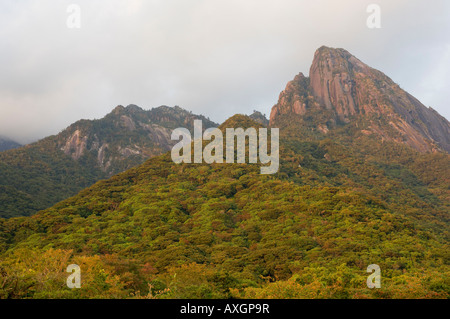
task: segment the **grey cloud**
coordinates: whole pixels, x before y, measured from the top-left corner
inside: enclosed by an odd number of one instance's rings
[[[333,1],[205,0],[154,1],[142,0],[78,0],[65,1],[43,0],[2,1],[0,5],[0,58],[2,69],[0,76],[0,135],[10,136],[21,142],[28,142],[56,133],[80,118],[100,118],[118,104],[136,104],[147,109],[161,105],[179,105],[196,113],[202,113],[219,123],[235,113],[250,113],[254,108],[268,114],[285,84],[299,72],[307,74],[315,50],[322,45],[345,48],[366,63],[384,72],[426,105],[431,106],[446,117],[450,117],[448,81],[450,64],[449,51],[450,7],[447,1],[367,1],[363,0]],[[382,29],[370,29],[366,27],[366,6],[374,2],[381,6]],[[81,29],[66,28],[67,7],[71,2],[81,6]]]

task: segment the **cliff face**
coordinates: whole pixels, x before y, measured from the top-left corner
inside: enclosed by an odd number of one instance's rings
[[[327,118],[318,120],[317,127],[321,132],[327,132],[334,124],[343,125],[363,119],[367,125],[359,127],[364,134],[375,134],[384,139],[393,140],[407,144],[420,151],[432,151],[438,149],[450,152],[450,126],[448,121],[431,108],[427,108],[415,98],[401,88],[383,73],[368,66],[345,50],[321,47],[315,53],[308,78],[301,73],[287,84],[286,88],[280,95],[279,101],[272,109],[270,120],[271,125],[275,125],[282,114],[290,114],[307,115],[309,110],[321,111]]]
[[[202,119],[205,127],[213,127],[218,125],[199,115],[193,114],[179,107],[172,107],[163,106],[146,111],[132,104],[126,107],[119,105],[109,114],[102,119],[92,121],[82,120],[73,124],[57,136],[58,148],[77,162],[88,157],[94,157],[99,168],[110,176],[124,170],[132,167],[151,157],[161,154],[171,149],[175,142],[171,140],[171,132],[174,128],[181,127],[192,128],[194,119]]]
[[[310,100],[308,99],[309,89],[309,78],[305,77],[302,73],[298,73],[293,80],[288,83],[284,91],[280,93],[278,104],[273,107],[271,111],[270,118],[270,123],[273,123],[277,117],[283,114],[288,114],[292,113],[300,115],[304,115],[306,111],[309,106]]]
[[[192,128],[194,119],[202,119],[204,128],[219,126],[200,115],[196,115],[181,108],[163,106],[146,111],[132,104],[126,107],[118,106],[101,120],[80,120],[58,134],[16,149],[0,152],[0,192],[1,196],[0,207],[0,217],[12,217],[33,214],[75,194],[98,181],[140,164],[152,157],[167,152],[176,141],[171,140],[171,131],[178,127]]]

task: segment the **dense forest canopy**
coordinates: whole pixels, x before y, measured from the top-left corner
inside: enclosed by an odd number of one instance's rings
[[[31,217],[0,219],[0,297],[5,298],[321,298],[448,298],[450,293],[448,240],[449,182],[449,155],[444,153],[420,153],[408,146],[390,142],[381,143],[374,137],[362,135],[357,138],[350,135],[351,125],[335,136],[318,134],[292,121],[281,130],[280,171],[274,175],[261,175],[257,164],[174,164],[169,153],[150,159],[141,165],[102,181],[64,201]],[[74,262],[82,271],[82,289],[70,289],[65,286],[66,267]],[[370,263],[379,265],[382,273],[382,289],[367,289],[367,267]],[[262,125],[238,114],[220,127],[245,127]]]

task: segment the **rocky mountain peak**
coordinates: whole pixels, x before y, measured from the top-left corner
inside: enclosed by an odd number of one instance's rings
[[[450,123],[431,108],[427,108],[415,98],[402,89],[387,76],[381,72],[370,67],[344,49],[336,49],[323,46],[316,50],[308,78],[301,73],[288,83],[285,90],[281,92],[278,103],[272,108],[270,119],[270,125],[275,125],[280,117],[293,115],[306,116],[312,121],[316,122],[317,129],[323,132],[328,132],[332,125],[344,125],[362,120],[368,125],[359,129],[365,134],[375,134],[385,140],[391,140],[407,144],[420,151],[430,151],[438,149],[450,152]]]
[[[140,107],[136,105],[132,104],[131,104],[127,106],[126,109],[127,111],[132,112],[139,112],[144,110]]]
[[[397,94],[399,89],[398,85],[381,72],[370,67],[361,61],[344,49],[336,49],[323,46],[315,52],[313,61],[310,70],[310,85],[311,93],[319,104],[326,109],[333,110],[336,114],[337,119],[344,122],[349,122],[350,117],[359,114],[386,114],[392,110],[385,103],[386,98],[390,93]]]
[[[125,110],[125,107],[121,105],[119,105],[115,107],[110,114],[114,114],[117,115],[121,113]]]
[[[321,105],[328,109],[335,109],[340,117],[343,119],[350,115],[355,115],[357,112],[357,103],[355,100],[355,83],[353,77],[353,64],[349,61],[352,56],[346,51],[342,49],[338,49],[332,50],[326,47],[322,47],[315,52],[313,63],[310,69],[310,81],[312,94]]]
[[[304,115],[308,106],[308,100],[309,78],[305,77],[302,72],[295,76],[293,80],[289,81],[286,86],[285,90],[280,93],[279,97],[278,104],[273,107],[271,111],[270,118],[270,123],[273,123],[275,119],[279,116],[283,114],[295,114]]]
[[[71,125],[57,136],[58,148],[75,161],[84,161],[87,157],[96,159],[95,163],[102,171],[110,176],[144,161],[148,158],[155,156],[170,150],[174,143],[171,139],[171,131],[178,127],[185,127],[192,128],[194,119],[202,119],[206,128],[219,126],[202,115],[193,114],[179,107],[160,106],[149,110],[145,110],[134,104],[126,106],[119,105],[103,118],[98,120],[81,120]]]
[[[266,117],[265,114],[263,114],[260,112],[256,110],[254,110],[252,114],[248,116],[251,118],[251,119],[263,125],[263,126],[267,126],[269,125],[269,121]]]

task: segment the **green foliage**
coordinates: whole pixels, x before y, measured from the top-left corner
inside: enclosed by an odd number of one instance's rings
[[[16,254],[21,251],[72,251],[71,258],[90,259],[95,265],[89,266],[99,272],[107,267],[110,279],[92,277],[94,288],[81,288],[79,297],[200,298],[256,297],[309,298],[435,297],[448,297],[448,282],[435,279],[434,274],[448,272],[448,256],[445,234],[436,232],[408,216],[391,208],[395,206],[348,186],[337,187],[300,185],[268,176],[260,175],[258,165],[222,164],[174,164],[168,154],[148,161],[141,166],[99,183],[75,196],[29,218],[1,220],[1,243],[7,278],[18,276],[11,273],[20,259]],[[22,296],[32,297],[57,295],[66,296],[60,290],[41,285],[33,274],[27,287],[18,287],[19,291],[7,291],[14,297]],[[383,280],[388,284],[382,293],[365,289],[366,267],[372,263],[378,263],[383,271]],[[413,288],[402,290],[401,286],[404,281],[413,283]],[[310,145],[312,158],[319,158],[317,148]],[[116,256],[117,262],[105,262],[106,256]],[[122,270],[124,261],[129,261],[128,271]]]
[[[52,206],[58,202],[77,194],[81,190],[92,185],[97,181],[111,176],[143,163],[148,158],[164,153],[170,149],[170,145],[165,143],[163,136],[167,130],[179,127],[192,127],[194,119],[202,119],[205,128],[218,125],[202,116],[195,115],[178,107],[171,108],[163,106],[146,111],[134,105],[125,107],[119,106],[101,120],[81,120],[73,124],[56,136],[51,136],[37,142],[21,148],[0,153],[0,217],[7,218],[18,216],[28,216]],[[74,149],[66,149],[67,154],[62,151],[67,144],[71,144],[73,135],[77,130],[85,140],[86,144],[79,157],[72,157]],[[99,159],[99,146],[104,146],[103,161]],[[127,149],[140,149],[136,154],[130,153]]]
[[[0,217],[7,218],[17,216],[27,216],[46,208],[66,198],[77,194],[80,190],[89,186],[98,180],[107,176],[91,161],[80,163],[75,161],[56,148],[52,137],[50,139],[21,148],[0,153]]]
[[[280,150],[282,162],[278,175],[260,175],[259,164],[174,164],[169,153],[149,160],[142,165],[97,183],[76,195],[30,217],[0,219],[0,296],[7,298],[264,298],[449,298],[448,195],[448,154],[420,154],[406,147],[391,143],[378,143],[368,136],[354,140],[344,134],[319,138],[304,128],[293,127],[284,131]],[[69,263],[78,263],[86,277],[81,289],[72,292],[64,287],[65,269]],[[376,263],[382,269],[382,289],[366,288],[367,266]],[[232,119],[236,123],[253,125],[240,115]]]

